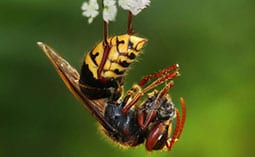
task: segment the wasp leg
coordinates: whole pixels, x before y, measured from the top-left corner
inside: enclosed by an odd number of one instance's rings
[[[165,144],[168,139],[168,136],[169,128],[173,127],[172,126],[172,122],[169,120],[166,121],[157,123],[152,127],[152,128],[149,133],[146,139],[147,139],[145,144],[146,148],[148,151],[157,150],[161,149],[165,147]]]
[[[135,105],[136,102],[144,95],[143,91],[140,86],[135,85],[131,90],[130,89],[124,99],[123,107],[122,112],[125,113],[134,105]]]
[[[122,112],[125,113],[134,105],[135,105],[140,98],[145,94],[143,93],[147,93],[150,90],[163,83],[178,76],[180,76],[179,72],[178,71],[168,74],[164,75],[153,82],[146,87],[142,90],[138,91],[134,96],[130,102],[129,102],[123,107]]]
[[[142,86],[147,83],[150,79],[160,77],[163,75],[164,75],[170,72],[170,71],[177,70],[178,70],[179,66],[178,64],[176,64],[169,66],[169,67],[162,70],[156,73],[150,74],[146,76],[144,76],[138,84],[138,85]]]
[[[132,98],[136,95],[138,95],[136,94],[142,90],[140,86],[136,84],[134,85],[133,86],[130,90],[129,89],[126,95],[123,100],[123,104],[122,102],[123,108],[131,99],[132,101]]]
[[[186,110],[185,103],[183,98],[180,98],[182,110],[182,117],[180,117],[180,113],[177,108],[176,111],[176,124],[174,132],[172,137],[166,142],[166,147],[167,145],[168,150],[171,150],[174,144],[177,140],[179,140],[181,134],[183,130],[186,117]]]
[[[180,111],[179,113],[178,109],[176,109],[176,124],[174,132],[172,136],[169,140],[166,141],[166,145],[169,151],[173,148],[172,147],[177,140],[178,140],[177,137],[179,132],[181,120],[180,119]]]
[[[98,78],[103,81],[108,81],[106,80],[101,75],[101,73],[106,62],[109,55],[109,54],[111,47],[111,46],[108,41],[108,24],[105,20],[103,23],[104,23],[104,39],[103,44],[104,50],[103,54],[102,59],[98,68],[97,71]]]
[[[141,129],[143,129],[143,130],[147,128],[151,122],[155,117],[156,115],[161,102],[161,99],[167,95],[169,90],[173,87],[173,81],[170,81],[160,92],[157,96],[155,100],[154,100],[155,102],[153,107],[152,105],[152,109],[154,110],[150,110],[147,114],[145,119],[143,123],[140,123],[143,121],[140,119],[144,119],[144,113],[142,112],[138,112],[138,116],[137,114],[139,124]]]
[[[49,46],[41,42],[38,42],[39,47],[40,47],[52,63],[54,66],[57,72],[67,87],[75,96],[78,99],[83,103],[83,106],[91,112],[93,116],[97,117],[96,118],[104,128],[108,130],[108,129],[114,132],[117,132],[104,118],[102,113],[101,113],[97,107],[98,106],[102,106],[102,102],[104,106],[106,102],[90,100],[85,96],[83,94],[80,89],[79,84],[79,82],[80,76],[76,69],[71,66],[71,65]]]

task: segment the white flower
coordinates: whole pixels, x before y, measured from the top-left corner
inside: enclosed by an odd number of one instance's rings
[[[104,22],[105,20],[108,24],[109,22],[110,21],[114,21],[117,14],[116,0],[104,0],[103,2],[104,2],[103,16]]]
[[[82,11],[83,11],[82,14],[82,15],[88,17],[89,19],[88,18],[88,23],[92,23],[93,19],[99,14],[98,10],[99,8],[99,4],[98,6],[97,0],[89,0],[89,2],[84,2],[81,7]]]
[[[151,0],[118,0],[118,1],[119,6],[125,10],[129,10],[133,15],[137,15],[138,14],[145,8],[150,5]],[[97,0],[88,0],[88,2],[85,2],[83,3],[81,8],[83,12],[82,11],[82,15],[88,17],[88,23],[92,23],[94,18],[99,14],[99,6],[97,2]],[[116,2],[117,0],[103,0],[103,20],[108,23],[115,20],[117,13],[117,9]]]
[[[118,2],[119,6],[125,10],[130,10],[130,8],[129,3],[128,5],[129,0],[119,0]]]
[[[125,10],[127,10],[131,11],[133,15],[137,15],[139,13],[145,8],[150,5],[150,0],[119,0],[118,3],[119,1],[119,6]]]
[[[115,5],[116,1],[117,0],[103,0],[104,7],[105,6],[111,6]]]

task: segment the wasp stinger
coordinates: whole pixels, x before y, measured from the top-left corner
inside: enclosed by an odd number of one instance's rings
[[[147,150],[149,151],[165,149],[170,150],[175,142],[179,139],[184,127],[186,112],[185,103],[183,98],[180,99],[181,105],[181,113],[174,104],[168,93],[173,86],[173,78],[179,76],[179,65],[175,64],[158,72],[145,76],[123,96],[123,85],[126,72],[130,66],[136,59],[144,45],[147,39],[134,35],[131,23],[133,14],[129,11],[128,26],[127,34],[112,37],[108,37],[108,23],[104,22],[104,40],[95,46],[96,47],[86,54],[81,70],[80,74],[64,59],[54,50],[50,47],[42,42],[37,43],[55,67],[56,70],[70,91],[81,101],[84,106],[97,120],[103,128],[103,132],[114,141],[124,146],[132,147],[144,143]],[[159,90],[154,89],[162,84],[165,84],[163,88]]]

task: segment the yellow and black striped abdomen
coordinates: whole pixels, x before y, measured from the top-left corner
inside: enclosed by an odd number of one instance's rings
[[[125,34],[125,35],[111,37],[108,40],[110,46],[110,50],[107,58],[101,72],[101,77],[106,78],[117,78],[122,77],[129,66],[130,64],[134,62],[137,55],[139,55],[141,49],[146,40],[146,39],[135,36]],[[93,77],[96,79],[100,78],[99,77],[97,72],[100,64],[102,62],[104,50],[103,46],[103,42],[100,42],[92,51],[87,54],[85,58],[84,63],[88,65],[89,70],[93,73]]]
[[[108,97],[109,93],[113,93],[111,88],[115,89],[122,85],[123,78],[127,69],[135,60],[135,59],[139,54],[144,44],[147,40],[143,38],[132,35],[125,34],[125,35],[116,36],[108,38],[109,48],[108,55],[105,59],[104,56],[105,50],[104,52],[103,42],[99,42],[93,50],[86,54],[82,68],[81,72],[80,85],[84,90],[87,94],[89,89],[94,91],[92,93],[97,93],[96,96],[105,94],[108,96],[98,96],[101,97]],[[100,65],[102,69],[99,70]],[[99,91],[101,92],[95,92],[95,90]]]

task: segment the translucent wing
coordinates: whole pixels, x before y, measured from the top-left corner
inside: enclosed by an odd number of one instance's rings
[[[117,132],[116,131],[104,118],[104,108],[106,104],[107,103],[103,100],[91,100],[86,97],[81,91],[79,85],[79,80],[80,76],[76,69],[71,66],[65,59],[60,56],[57,52],[47,45],[41,42],[37,42],[37,43],[52,63],[54,66],[57,72],[69,90],[76,98],[80,100],[85,108],[91,112],[93,116],[97,119],[102,126],[106,129],[113,132]]]

